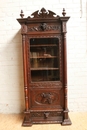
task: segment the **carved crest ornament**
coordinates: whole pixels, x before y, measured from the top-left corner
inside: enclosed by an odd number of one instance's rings
[[[57,15],[55,13],[49,10],[47,12],[45,8],[42,8],[40,12],[39,10],[31,14],[31,16],[33,16],[35,18],[46,18],[50,17],[51,18],[55,16],[53,15]],[[57,17],[59,17],[58,15]]]
[[[31,14],[32,15],[27,17],[29,18],[33,18],[31,17],[36,18],[50,18],[59,17],[59,15],[55,15],[57,14],[52,11],[48,10],[48,11],[44,8],[43,7],[40,11],[38,10]],[[22,19],[24,16],[23,11],[22,9],[20,15]],[[62,15],[65,16],[66,14],[64,7],[63,10]]]
[[[29,18],[33,18],[31,17],[36,18],[52,18],[56,16],[59,17],[58,15],[57,15],[53,12],[49,10],[48,11],[44,8],[43,7],[40,11],[38,10],[31,14],[32,15],[27,17]],[[23,10],[21,10],[21,14],[20,15],[22,19],[24,17]]]

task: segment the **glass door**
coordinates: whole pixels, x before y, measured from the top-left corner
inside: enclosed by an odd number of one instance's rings
[[[58,81],[60,78],[59,72],[60,74],[59,65],[59,42],[58,38],[31,38],[30,41],[30,62],[31,80],[33,82],[48,81]]]

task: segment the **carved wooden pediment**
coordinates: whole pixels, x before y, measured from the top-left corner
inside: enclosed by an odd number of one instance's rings
[[[60,16],[58,16],[53,12],[49,10],[47,10],[44,8],[43,7],[40,11],[38,10],[31,14],[32,17],[33,15],[33,18],[52,18],[56,16],[58,17]],[[27,18],[32,18],[30,16]]]
[[[67,18],[70,19],[68,18],[70,17],[65,17],[66,13],[64,8],[63,7],[63,12],[62,13],[63,17],[61,17],[52,11],[48,10],[47,10],[44,8],[43,7],[40,11],[38,10],[31,14],[31,16],[29,16],[26,18],[24,18],[24,15],[23,11],[22,9],[20,15],[22,19],[22,20],[22,24],[25,20],[31,19],[30,18],[32,19],[33,18],[61,18],[66,19],[67,22]],[[19,20],[21,19],[16,19],[20,22],[19,23],[21,22]],[[24,20],[23,22],[23,18]]]

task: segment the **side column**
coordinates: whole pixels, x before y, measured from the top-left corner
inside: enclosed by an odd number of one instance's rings
[[[64,32],[63,35],[63,78],[64,92],[64,119],[62,120],[64,120],[62,124],[63,125],[67,125],[71,124],[71,122],[68,115],[69,109],[68,111],[68,106],[67,93],[67,52],[66,39],[66,32]]]
[[[25,60],[27,60],[26,56],[27,58],[26,54],[27,56],[26,51],[26,35],[24,34],[22,34],[22,43],[23,57],[23,64],[24,78],[24,85],[25,99],[25,111],[28,111],[29,106],[28,97],[28,90],[27,77],[27,61]]]
[[[26,35],[27,31],[27,26],[24,24],[22,24],[21,27],[22,40],[22,44],[23,56],[23,63],[24,77],[24,85],[25,99],[25,104],[24,119],[22,125],[25,126],[32,126],[31,118],[30,118],[29,103],[29,94],[28,81],[28,77],[27,62],[27,33]]]
[[[64,112],[63,110],[64,113],[62,125],[71,125],[71,122],[68,115],[69,110],[68,109],[67,93],[67,47],[66,43],[67,45],[66,40],[66,32],[67,34],[66,25],[67,20],[68,22],[69,17],[65,17],[65,13],[66,15],[65,9],[63,9],[63,14],[62,12],[63,16],[64,17],[60,17],[60,19],[62,23],[62,27],[63,41],[63,80],[64,94]]]
[[[64,92],[64,119],[62,120],[64,120],[62,124],[63,125],[71,125],[71,122],[68,115],[69,109],[68,111],[68,106],[67,93],[67,89],[68,91],[67,86],[67,51],[66,38],[66,22],[62,22],[63,36],[63,78]]]

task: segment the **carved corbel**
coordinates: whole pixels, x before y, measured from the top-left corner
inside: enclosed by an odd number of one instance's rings
[[[27,26],[24,24],[22,24],[21,27],[21,33],[23,34],[27,33]]]
[[[67,32],[66,26],[66,22],[63,22],[62,25],[62,30],[63,32]]]

